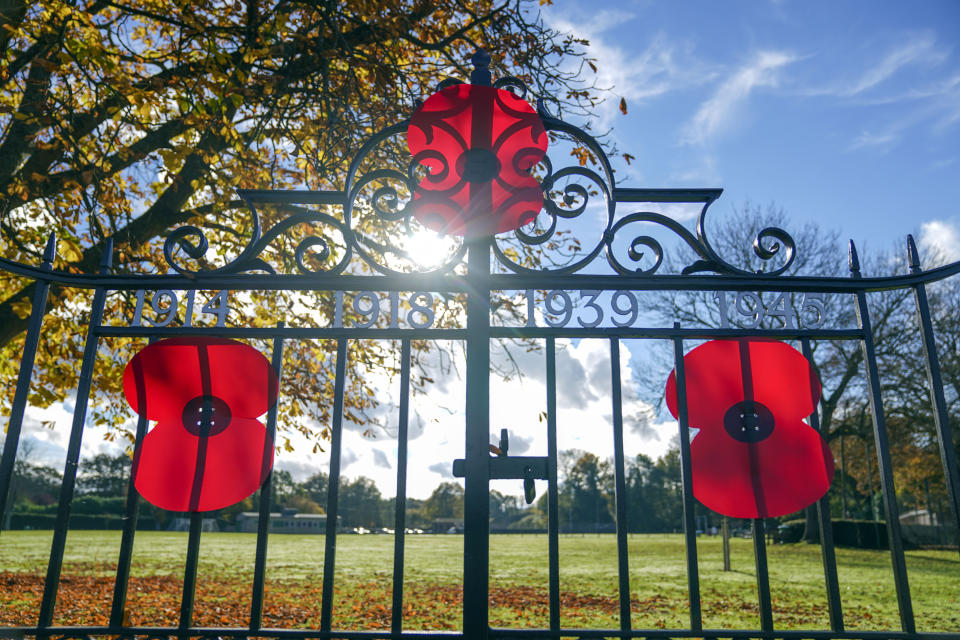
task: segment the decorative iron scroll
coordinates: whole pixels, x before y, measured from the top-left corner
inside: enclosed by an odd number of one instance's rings
[[[465,107],[457,105],[469,94],[455,88],[483,84],[489,57],[481,52],[474,57],[473,85],[450,79],[439,84],[431,112],[425,116],[419,105],[412,118],[387,127],[366,140],[349,165],[343,192],[239,192],[252,215],[250,237],[240,254],[219,268],[207,268],[199,264],[209,248],[203,230],[189,225],[172,230],[163,247],[167,263],[181,275],[262,271],[276,273],[262,254],[276,240],[300,225],[321,226],[325,231],[297,235],[293,259],[300,274],[345,272],[356,255],[372,270],[383,274],[451,272],[465,260],[466,248],[462,236],[446,235],[441,257],[424,264],[418,241],[444,224],[426,222],[416,209],[427,198],[446,198],[452,209],[465,206],[461,199],[476,175],[488,180],[498,171],[518,176],[529,174],[542,194],[542,210],[535,217],[520,205],[528,195],[519,179],[497,175],[495,181],[515,189],[491,203],[492,210],[520,206],[518,222],[492,231],[508,229],[494,237],[492,248],[497,264],[507,271],[522,274],[572,274],[586,268],[602,253],[615,273],[626,275],[653,275],[659,272],[664,260],[663,243],[650,234],[630,234],[634,224],[650,224],[662,228],[691,249],[698,258],[682,270],[683,275],[704,272],[734,275],[777,276],[787,271],[795,259],[796,243],[785,230],[772,227],[761,230],[753,240],[754,253],[764,261],[779,258],[777,267],[758,272],[738,268],[718,255],[709,241],[706,228],[706,211],[719,194],[689,202],[703,202],[694,233],[669,216],[651,211],[638,211],[616,217],[616,207],[636,200],[619,198],[626,190],[615,187],[614,172],[602,144],[583,129],[549,114],[542,99],[536,100],[536,116],[551,139],[564,139],[594,161],[591,167],[575,162],[557,166],[539,143],[513,146],[506,170],[486,149],[472,151],[456,125],[437,120]],[[492,83],[494,112],[517,120],[489,145],[503,144],[524,127],[533,127],[522,106],[530,91],[521,79],[506,76]],[[603,227],[592,232],[596,240],[577,237],[577,252],[558,261],[545,255],[561,236],[560,225],[585,220],[586,211],[602,212]],[[258,206],[266,201],[282,206],[288,215],[263,234]],[[455,160],[444,156],[428,126],[438,126],[448,145],[468,150],[459,159],[471,166],[454,169]],[[343,219],[303,205],[320,203],[342,207]],[[539,251],[544,260],[524,262],[519,255]],[[198,263],[191,269],[179,259],[177,249]],[[667,199],[649,201],[681,202],[675,192],[665,191]],[[439,111],[436,102],[439,98],[448,111]],[[509,91],[510,98],[500,98],[501,88]],[[412,135],[409,152],[403,138]]]

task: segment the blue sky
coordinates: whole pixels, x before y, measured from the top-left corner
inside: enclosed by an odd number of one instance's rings
[[[726,190],[713,215],[730,214],[731,205],[777,203],[797,225],[810,220],[879,251],[901,245],[908,232],[960,259],[960,50],[960,2],[824,2],[820,1],[718,2],[630,2],[557,0],[542,11],[548,25],[587,38],[599,69],[598,84],[609,88],[612,96],[597,113],[596,126],[613,126],[612,137],[621,149],[637,157],[630,168],[620,163],[619,174],[625,187],[721,187]],[[620,96],[628,100],[628,115],[620,116],[616,108]]]
[[[631,166],[618,165],[624,187],[723,187],[726,193],[712,208],[712,219],[730,214],[733,205],[777,203],[796,227],[810,220],[858,241],[864,251],[901,248],[906,232],[958,259],[960,254],[960,2],[630,2],[557,0],[542,10],[547,24],[589,39],[599,70],[598,84],[609,89],[609,100],[596,111],[595,128],[610,128],[619,148],[637,157]],[[605,458],[613,453],[609,428],[580,429],[591,422],[609,423],[609,354],[601,340],[566,343],[560,357],[565,384],[559,409],[560,448],[589,448]],[[409,494],[425,498],[437,483],[450,479],[450,461],[463,455],[463,378],[450,374],[427,396],[414,399]],[[527,378],[492,382],[492,433],[511,426],[511,451],[516,454],[543,455],[546,447],[538,414],[545,408],[542,354],[519,351]],[[364,427],[347,426],[342,464],[346,477],[372,476],[386,495],[393,495],[396,454],[396,381],[382,380],[376,385],[382,392],[384,425],[373,440],[363,437]],[[677,428],[665,415],[645,426],[635,419],[646,407],[631,376],[624,375],[627,453],[662,454]],[[25,429],[43,461],[61,467],[72,406],[68,403],[30,412]],[[277,464],[302,478],[329,463],[325,455],[313,455],[307,442],[298,442],[296,454],[281,453]],[[93,426],[84,437],[84,456],[117,449]],[[495,484],[497,490],[518,494],[520,484]],[[621,370],[625,373],[636,363],[624,349]],[[621,96],[628,101],[628,115],[621,116],[616,106]],[[54,431],[40,427],[43,419],[56,423]]]

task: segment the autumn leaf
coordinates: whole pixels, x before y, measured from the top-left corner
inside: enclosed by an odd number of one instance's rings
[[[625,98],[621,98],[619,105],[619,109],[622,114],[625,115],[627,114],[627,104]]]
[[[566,105],[588,104],[593,95],[576,79],[529,62],[544,55],[586,59],[585,41],[548,30],[534,12],[512,12],[485,0],[456,0],[326,3],[286,3],[268,0],[251,13],[248,3],[164,3],[153,0],[73,4],[55,0],[33,0],[9,15],[0,32],[0,48],[8,61],[0,94],[0,143],[13,161],[0,168],[0,209],[18,241],[2,245],[3,258],[33,265],[51,230],[58,237],[59,267],[78,273],[96,273],[107,235],[116,241],[113,269],[122,274],[166,273],[163,240],[172,227],[207,222],[208,266],[223,267],[224,257],[240,254],[250,237],[251,212],[237,202],[236,189],[341,189],[350,162],[367,135],[409,117],[411,103],[433,89],[451,60],[468,61],[481,41],[498,57],[498,74],[522,77],[535,67],[541,70],[528,83],[549,85]],[[90,291],[61,287],[52,294],[34,375],[45,383],[31,390],[30,403],[42,408],[65,398],[76,386],[83,343],[74,339],[90,305]],[[283,379],[278,419],[279,429],[300,430],[314,444],[330,433],[314,425],[330,423],[332,403],[315,401],[331,377],[335,343],[299,341],[286,347]],[[324,325],[333,302],[329,290],[248,295],[232,302],[230,319],[251,326],[273,325],[280,318],[302,326]],[[135,340],[117,339],[98,360],[90,419],[117,429],[129,428],[130,409],[120,398],[123,367],[138,347]],[[29,322],[21,302],[30,283],[8,277],[0,301],[0,377],[0,415],[11,402],[23,335]],[[364,380],[366,363],[381,363],[390,348],[379,341],[355,341],[350,345],[348,380]],[[103,315],[113,324],[130,324],[136,307],[133,292],[111,292]],[[346,388],[346,405],[362,420],[380,400],[358,384]],[[289,248],[279,243],[263,259],[279,272],[296,272]],[[461,318],[455,301],[437,305],[437,326],[454,327]],[[312,231],[304,226],[288,229],[283,238],[294,246]],[[360,218],[357,230],[389,238],[391,229],[373,230],[374,221]],[[263,223],[273,225],[286,213],[274,207],[261,213]],[[182,293],[175,320],[185,317]],[[345,324],[360,318],[347,309]],[[333,253],[319,268],[334,266]],[[430,382],[414,380],[419,392]]]

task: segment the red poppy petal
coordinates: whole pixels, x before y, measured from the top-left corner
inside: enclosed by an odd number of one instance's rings
[[[702,428],[710,424],[722,424],[717,420],[733,405],[746,399],[743,386],[745,379],[752,383],[753,399],[763,404],[780,416],[804,418],[813,412],[820,397],[820,383],[812,366],[800,352],[783,342],[767,340],[712,340],[690,351],[684,358],[690,426]],[[675,372],[671,372],[666,387],[667,408],[678,418]],[[747,344],[748,361],[743,362],[741,344]],[[742,363],[750,368],[750,377],[746,379]]]
[[[187,431],[180,423],[164,422],[159,424],[145,436],[138,455],[133,475],[135,486],[142,497],[152,504],[169,511],[211,511],[235,504],[255,492],[262,485],[273,464],[273,442],[260,422],[254,419],[234,417],[225,431],[207,438],[205,452],[200,470],[199,482],[195,483],[198,471],[197,457],[201,439]]]
[[[749,346],[752,376],[754,399],[768,406],[779,416],[791,417],[801,419],[810,415],[815,409],[820,398],[821,386],[816,373],[809,361],[797,350],[785,343],[777,341],[751,340]]]
[[[688,417],[690,426],[701,428],[710,424],[720,424],[719,419],[730,406],[744,399],[742,379],[740,373],[740,359],[739,342],[732,340],[713,340],[697,347],[684,356],[685,379],[687,392]],[[678,418],[676,383],[676,374],[674,370],[669,376],[666,388],[666,399],[668,408],[675,418]]]
[[[409,151],[432,172],[417,185],[412,207],[414,216],[428,228],[450,234],[490,235],[516,229],[531,221],[542,209],[543,194],[538,183],[527,172],[545,156],[548,139],[540,118],[530,105],[508,91],[485,86],[455,85],[444,89],[427,99],[412,116],[407,133]]]
[[[149,419],[179,421],[185,405],[193,398],[208,393],[226,401],[234,416],[253,418],[260,416],[276,401],[278,384],[276,375],[269,361],[253,347],[238,341],[211,337],[185,337],[161,340],[145,347],[128,364],[124,373],[124,391],[126,398],[135,411]],[[204,371],[203,362],[210,366]]]
[[[506,188],[495,182],[484,185],[485,193],[467,184],[454,193],[448,195],[418,190],[414,199],[414,217],[426,227],[436,232],[454,235],[464,235],[468,233],[467,225],[471,222],[469,233],[473,235],[492,235],[512,231],[534,220],[542,208],[543,194],[538,183],[529,175],[518,186]]]
[[[208,350],[211,367],[211,381],[212,395],[220,398],[228,404],[234,416],[253,418],[261,416],[276,402],[278,390],[278,379],[270,361],[254,348],[241,342],[231,341],[231,343],[211,345]]]
[[[832,455],[826,442],[815,430],[801,422],[787,422],[779,421],[771,436],[757,443],[743,443],[730,438],[721,427],[700,432],[691,444],[691,463],[694,496],[703,504],[712,510],[730,517],[742,518],[775,517],[796,512],[815,502],[828,491],[833,475],[834,466]]]

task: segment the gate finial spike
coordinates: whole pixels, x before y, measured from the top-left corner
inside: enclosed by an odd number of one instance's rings
[[[42,259],[43,266],[47,267],[51,266],[56,257],[56,236],[55,231],[51,231],[48,237]]]
[[[907,234],[907,248],[909,265],[911,272],[915,273],[920,271],[920,261],[918,251],[912,234]]]
[[[114,243],[113,238],[111,237],[106,239],[104,246],[104,250],[102,254],[99,267],[101,272],[106,272],[110,270],[112,266],[112,262]]]
[[[853,275],[858,276],[860,275],[860,262],[857,250],[854,242],[851,238],[849,242],[849,269]]]
[[[474,66],[474,70],[471,73],[470,84],[477,85],[490,86],[492,83],[492,76],[489,67],[491,60],[490,54],[482,48],[478,48],[471,58],[471,62]]]

